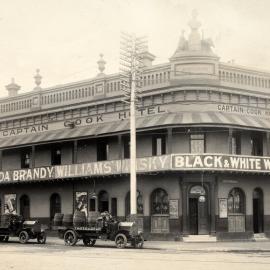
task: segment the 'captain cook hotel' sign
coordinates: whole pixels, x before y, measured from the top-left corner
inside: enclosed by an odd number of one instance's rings
[[[116,112],[97,114],[84,117],[76,118],[68,120],[61,120],[57,121],[54,119],[47,119],[46,123],[24,126],[15,128],[0,130],[0,138],[23,135],[32,134],[49,131],[62,129],[68,127],[70,123],[74,124],[76,126],[83,126],[102,123],[110,123],[113,121],[119,121],[124,120],[129,118],[129,111],[122,111],[120,112]],[[232,104],[207,104],[207,106],[204,104],[194,104],[190,105],[178,103],[169,103],[171,104],[166,104],[154,106],[150,106],[137,109],[137,116],[142,117],[154,115],[163,113],[176,112],[180,113],[184,111],[188,111],[190,112],[194,111],[201,112],[208,111],[227,113],[239,114],[249,116],[258,116],[263,117],[270,118],[270,111],[268,110],[253,107],[249,107]]]
[[[137,173],[148,173],[162,171],[193,171],[197,170],[214,171],[231,171],[265,173],[270,174],[270,157],[239,156],[235,155],[203,154],[205,155],[181,154],[173,154],[169,155],[165,155],[152,157],[140,158],[137,159]],[[97,162],[77,164],[44,167],[29,169],[22,169],[10,171],[0,171],[0,183],[41,180],[60,179],[82,177],[93,177],[103,175],[110,175],[129,174],[129,159],[125,160],[117,160]]]

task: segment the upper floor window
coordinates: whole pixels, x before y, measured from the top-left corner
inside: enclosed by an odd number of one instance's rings
[[[26,150],[28,151],[23,151],[21,154],[21,168],[30,168],[31,156],[30,150]]]
[[[152,142],[152,147],[153,145],[152,151],[152,155],[155,156],[162,155],[166,154],[166,139],[165,135],[161,135],[157,136],[154,136]]]
[[[259,134],[255,134],[251,136],[251,155],[256,156],[262,156],[263,154],[263,140],[262,136],[259,135]]]
[[[61,147],[59,146],[54,146],[51,151],[51,164],[54,165],[60,165],[61,163]]]
[[[109,153],[110,149],[108,141],[105,139],[98,139],[97,142],[97,161],[101,161],[108,160],[109,156]]]
[[[190,152],[193,153],[204,153],[205,151],[205,135],[203,134],[191,134],[190,137]]]
[[[232,136],[232,154],[238,155],[241,154],[241,135],[238,133],[233,133]]]

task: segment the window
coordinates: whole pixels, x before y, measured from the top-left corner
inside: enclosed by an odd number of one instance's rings
[[[30,150],[25,150],[27,151],[23,151],[21,154],[21,168],[30,168],[31,155]]]
[[[96,199],[94,198],[90,198],[89,203],[90,212],[91,211],[96,211]]]
[[[205,138],[204,134],[191,134],[190,137],[190,152],[193,153],[204,153],[205,151]]]
[[[154,136],[152,142],[152,155],[155,156],[162,155],[166,154],[166,139],[165,135],[163,136]]]
[[[239,188],[233,188],[230,192],[228,196],[228,213],[231,214],[244,214],[245,212],[245,199],[244,192]]]
[[[238,155],[241,154],[241,135],[238,133],[233,133],[232,136],[232,154]]]
[[[53,193],[50,198],[50,218],[53,219],[56,213],[61,213],[61,198],[59,194],[57,193]]]
[[[51,151],[51,164],[54,165],[60,165],[61,163],[61,147],[59,146],[54,146]]]
[[[117,198],[111,198],[111,214],[113,217],[117,217]]]
[[[124,159],[129,159],[130,157],[130,142],[129,138],[124,138],[123,142],[124,150]]]
[[[158,188],[153,191],[151,195],[151,213],[154,214],[169,214],[169,202],[168,195],[166,191],[160,188]]]
[[[109,144],[107,140],[105,139],[100,139],[98,140],[97,141],[97,161],[101,161],[108,160],[109,154]]]
[[[262,136],[259,135],[259,134],[255,134],[251,136],[251,155],[256,156],[262,156],[263,154],[263,141]]]

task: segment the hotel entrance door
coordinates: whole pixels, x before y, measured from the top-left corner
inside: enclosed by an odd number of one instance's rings
[[[189,230],[190,234],[196,235],[199,234],[209,234],[209,225],[208,218],[209,220],[208,207],[208,198],[206,193],[202,186],[195,186],[191,188],[189,196]]]

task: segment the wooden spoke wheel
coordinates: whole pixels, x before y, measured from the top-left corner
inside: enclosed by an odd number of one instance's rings
[[[21,231],[19,235],[19,239],[20,243],[24,244],[27,243],[29,239],[29,235],[27,231]]]
[[[40,244],[45,244],[46,242],[46,235],[43,231],[42,233],[38,234],[37,238],[37,242]]]
[[[120,233],[116,235],[115,239],[116,247],[119,248],[125,248],[127,244],[127,238],[125,234]]]
[[[77,243],[78,239],[78,238],[76,234],[73,230],[69,230],[65,232],[64,237],[65,245],[72,246],[73,246]]]

